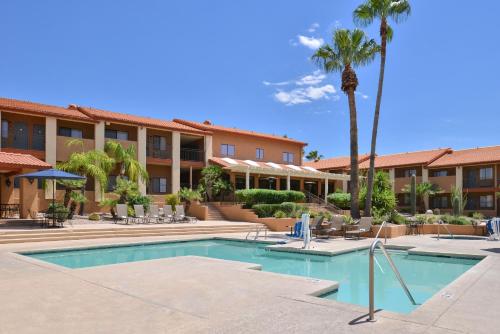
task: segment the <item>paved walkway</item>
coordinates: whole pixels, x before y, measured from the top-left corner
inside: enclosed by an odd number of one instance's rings
[[[401,315],[385,311],[377,313],[378,322],[368,323],[363,320],[367,308],[314,297],[320,292],[335,288],[336,282],[317,280],[258,271],[253,264],[196,257],[171,258],[72,270],[17,255],[13,251],[165,240],[197,238],[197,236],[169,237],[121,238],[93,240],[81,240],[9,245],[0,245],[0,333],[275,333],[498,333],[500,326],[500,242],[459,239],[438,241],[431,236],[407,236],[388,241],[390,245],[414,247],[411,251],[422,251],[436,253],[486,255],[486,258],[409,315]],[[336,239],[327,241],[313,241],[311,249],[319,251],[340,252],[369,245],[371,239],[355,241]],[[301,247],[301,242],[291,242],[285,247]],[[282,238],[282,234],[272,233],[269,240]],[[243,238],[243,234],[225,235],[221,236]]]

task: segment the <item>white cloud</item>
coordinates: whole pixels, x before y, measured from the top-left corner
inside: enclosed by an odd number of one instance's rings
[[[318,22],[317,24],[316,22],[312,24],[311,25],[308,29],[308,32],[312,33],[316,31],[320,26]]]
[[[263,81],[262,83],[266,86],[283,86],[287,85],[291,83],[290,81],[276,82]]]
[[[326,77],[326,75],[319,70],[315,70],[312,74],[301,77],[300,79],[295,82],[296,84],[301,86],[304,85],[315,85],[321,83]]]
[[[314,50],[319,48],[324,42],[325,41],[321,38],[317,38],[304,36],[302,35],[298,35],[298,42],[304,46]]]
[[[359,91],[356,91],[355,94],[359,96],[363,99],[365,99],[365,100],[369,98],[369,96]]]
[[[336,91],[335,87],[330,84],[320,86],[318,87],[312,86],[297,88],[287,91],[281,90],[275,93],[274,96],[276,100],[287,105],[292,105],[308,103],[318,100],[323,99],[328,99],[333,98],[337,101],[339,97],[337,95],[333,95]]]
[[[334,28],[338,29],[339,28],[342,26],[341,22],[338,20],[337,19],[334,23]]]

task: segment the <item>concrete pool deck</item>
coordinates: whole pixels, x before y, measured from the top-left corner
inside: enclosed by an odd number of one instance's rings
[[[289,276],[259,271],[251,264],[197,257],[171,258],[80,269],[68,269],[12,253],[20,251],[173,240],[219,237],[245,238],[245,233],[231,234],[77,240],[0,245],[0,333],[266,333],[475,333],[497,333],[500,328],[500,318],[497,314],[500,307],[500,243],[482,240],[446,239],[437,240],[432,236],[405,236],[387,241],[390,246],[413,247],[410,251],[449,254],[487,256],[484,260],[442,290],[415,311],[405,316],[385,311],[377,312],[375,324],[363,321],[368,309],[364,307],[313,297],[319,293],[335,288],[336,282]],[[374,240],[313,240],[312,249],[317,251],[340,252],[367,246]],[[268,240],[279,240],[283,234],[271,233]],[[290,242],[285,247],[301,247],[301,242]]]

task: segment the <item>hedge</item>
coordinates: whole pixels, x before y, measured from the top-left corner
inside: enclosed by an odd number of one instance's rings
[[[328,202],[332,203],[336,206],[342,209],[350,209],[350,205],[351,197],[350,193],[347,193],[339,192],[337,193],[332,193],[327,196],[327,198]]]
[[[280,204],[284,202],[305,202],[305,196],[302,192],[296,191],[284,191],[265,189],[247,189],[243,190],[237,190],[235,193],[237,202],[243,202],[246,207],[251,207],[256,204]]]
[[[277,211],[281,211],[286,214],[287,217],[294,217],[298,214],[306,210],[306,208],[302,206],[295,203],[289,202],[285,202],[280,204],[256,204],[252,206],[253,211],[261,218],[268,217],[273,217]]]

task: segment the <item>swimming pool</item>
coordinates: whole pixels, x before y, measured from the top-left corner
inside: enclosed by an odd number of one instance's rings
[[[81,268],[120,263],[192,255],[260,264],[264,271],[338,281],[339,285],[338,291],[321,297],[366,306],[368,305],[368,250],[363,250],[350,252],[334,256],[303,254],[268,250],[269,244],[216,239],[186,241],[80,249],[57,251],[22,253],[27,256],[69,268]],[[390,251],[391,256],[418,304],[422,304],[433,295],[481,260],[475,259],[417,255],[409,254],[405,251]],[[380,265],[375,267],[375,307],[401,313],[409,313],[417,307],[410,303],[382,254],[378,253],[376,257]]]

